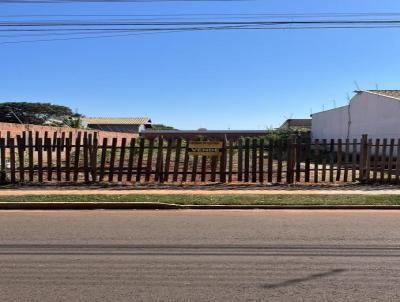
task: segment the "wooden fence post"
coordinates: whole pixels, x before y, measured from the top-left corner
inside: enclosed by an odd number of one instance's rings
[[[368,169],[366,169],[368,162],[368,138],[367,134],[363,134],[362,137],[361,141],[360,156],[360,163],[359,168],[360,172],[360,181],[361,183],[365,183],[367,179],[366,170]]]
[[[91,174],[92,180],[93,182],[97,181],[97,167],[98,141],[97,135],[95,135],[93,139],[93,142],[91,156]]]
[[[287,155],[286,174],[286,183],[290,184],[293,183],[293,153],[292,151],[293,147],[293,143],[292,138],[289,138],[287,142]]]
[[[124,167],[125,159],[126,144],[127,140],[126,138],[122,138],[120,147],[119,160],[118,172],[118,176],[117,178],[119,182],[121,182],[123,178]]]
[[[226,169],[227,159],[226,137],[223,142],[222,149],[222,151],[220,161],[220,181],[221,183],[225,183],[226,181]]]
[[[262,183],[264,182],[264,147],[265,149],[264,143],[264,139],[260,139],[259,150],[259,167],[258,171],[259,177],[259,182]]]
[[[8,137],[8,143],[10,151],[10,180],[13,185],[16,181],[16,174],[15,176],[16,170],[16,164],[15,159],[16,161],[15,154],[15,142],[13,137],[9,136]]]
[[[5,183],[6,181],[6,157],[5,152],[6,154],[5,142],[5,138],[0,138],[0,183]]]
[[[36,146],[38,154],[38,182],[41,183],[43,182],[43,142],[42,138],[38,137]]]
[[[128,165],[127,176],[127,180],[128,182],[132,181],[133,164],[135,157],[135,148],[136,140],[135,138],[131,138],[129,148]]]
[[[172,139],[169,139],[167,145],[166,157],[165,161],[164,174],[164,181],[168,182],[170,170],[171,157],[172,149]]]

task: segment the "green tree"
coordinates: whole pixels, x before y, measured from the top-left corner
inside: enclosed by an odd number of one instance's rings
[[[63,120],[74,115],[73,111],[69,108],[65,106],[56,105],[49,103],[41,103],[19,102],[6,102],[4,103],[0,103],[0,122],[16,123],[33,124],[41,125],[50,119],[56,119]]]

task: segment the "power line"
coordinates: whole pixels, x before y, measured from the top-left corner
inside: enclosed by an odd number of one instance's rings
[[[248,1],[252,0],[0,0],[0,4],[51,4],[74,3],[144,3],[149,2],[147,3],[158,2],[231,2]]]
[[[0,37],[10,39],[22,37],[57,36],[76,36],[69,38],[61,38],[17,41],[7,41],[1,44],[66,40],[123,36],[118,34],[134,35],[134,33],[181,32],[189,31],[220,30],[299,30],[322,29],[359,29],[400,28],[400,19],[353,19],[335,19],[331,17],[329,20],[321,20],[317,18],[296,20],[276,20],[272,19],[252,20],[222,20],[218,19],[204,20],[194,20],[184,21],[180,20],[164,21],[157,21],[145,19],[141,20],[122,19],[104,20],[79,19],[75,20],[43,20],[37,21],[33,20],[15,21],[6,20],[0,21]]]

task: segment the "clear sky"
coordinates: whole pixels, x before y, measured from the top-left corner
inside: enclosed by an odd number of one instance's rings
[[[202,127],[210,129],[263,129],[281,124],[286,117],[301,118],[308,117],[311,111],[316,112],[347,103],[347,95],[357,89],[355,82],[363,89],[400,89],[400,28],[396,29],[298,30],[263,31],[256,30],[185,32],[93,39],[11,44],[0,44],[0,101],[44,101],[67,105],[87,116],[108,116],[119,117],[150,116],[155,123],[163,123],[182,129],[196,129]],[[53,4],[0,4],[0,15],[39,14],[118,14],[245,13],[305,13],[400,12],[400,0],[336,0],[332,1],[310,0],[252,0],[254,1],[184,2]],[[6,41],[0,37],[0,42]]]

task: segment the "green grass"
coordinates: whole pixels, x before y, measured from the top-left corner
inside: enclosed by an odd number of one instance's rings
[[[0,196],[0,202],[150,202],[185,205],[400,205],[400,195],[339,195],[206,195],[132,195],[106,195],[97,195],[48,195],[4,196]]]

